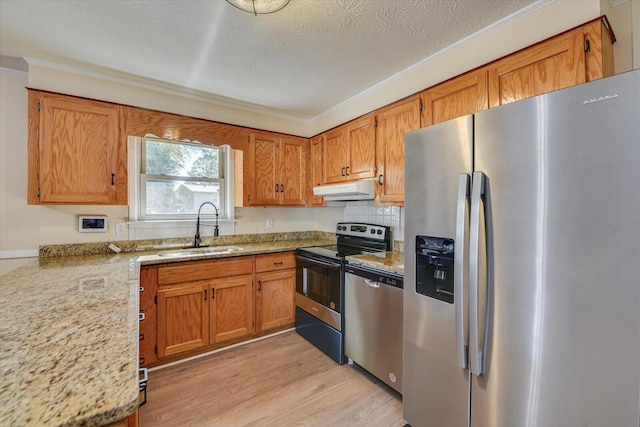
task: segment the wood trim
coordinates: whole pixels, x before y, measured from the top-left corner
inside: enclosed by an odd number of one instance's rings
[[[319,196],[314,196],[313,191],[313,187],[324,184],[325,183],[323,157],[323,150],[325,135],[320,135],[310,140],[309,144],[308,157],[309,172],[308,177],[308,198],[310,206],[325,206],[326,202],[324,198]]]
[[[234,168],[234,207],[241,207],[245,206],[244,191],[244,168],[243,159],[244,155],[242,150],[234,149],[232,151],[233,156]]]
[[[128,205],[128,154],[127,150],[126,115],[126,110],[124,106],[118,106],[117,110],[118,120],[118,124],[119,142],[117,148],[114,152],[117,155],[113,165],[113,170],[116,175],[115,181],[116,185],[115,204],[120,205]]]
[[[40,92],[32,90],[28,90],[28,147],[28,172],[27,195],[27,205],[36,205],[40,204],[40,200],[38,196],[40,163],[39,162],[39,140],[40,114],[38,111],[38,103],[40,100]]]

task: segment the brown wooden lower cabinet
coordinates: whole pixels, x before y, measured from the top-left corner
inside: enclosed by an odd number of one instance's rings
[[[288,269],[288,270],[268,272],[256,275],[257,286],[256,297],[256,332],[260,332],[294,322],[295,318],[295,287],[296,273],[295,269]]]
[[[220,279],[214,280],[211,284],[210,311],[210,344],[216,343],[251,334],[253,330],[253,275]]]
[[[209,281],[198,281],[189,283],[165,286],[161,286],[157,291],[158,345],[158,358],[206,346],[209,342],[209,309],[208,295]]]
[[[140,325],[140,366],[155,365],[246,340],[273,330],[282,329],[293,326],[295,309],[295,258],[293,252],[254,256],[246,256],[214,260],[192,261],[156,266],[144,266],[141,270],[141,309],[150,314]]]

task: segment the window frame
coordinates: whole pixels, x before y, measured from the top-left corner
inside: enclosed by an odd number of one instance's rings
[[[216,205],[219,213],[219,219],[232,219],[228,211],[229,203],[228,198],[233,192],[228,191],[228,174],[229,156],[233,155],[229,146],[217,146],[189,140],[174,141],[157,137],[153,135],[147,135],[143,137],[134,137],[136,155],[130,160],[130,165],[135,165],[135,180],[130,180],[130,188],[135,185],[135,194],[130,194],[130,220],[139,221],[166,221],[196,220],[197,212],[185,214],[176,213],[170,214],[146,214],[147,202],[146,198],[147,182],[152,180],[170,182],[181,182],[185,184],[192,182],[204,182],[219,183],[219,201]],[[146,174],[146,140],[161,142],[211,148],[218,150],[218,164],[219,178],[212,178],[176,175],[152,174]],[[208,211],[201,213],[201,219],[215,219],[215,213]]]

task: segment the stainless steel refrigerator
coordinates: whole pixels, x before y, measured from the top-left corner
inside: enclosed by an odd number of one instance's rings
[[[514,103],[408,133],[405,139],[405,191],[404,384],[403,398],[404,418],[411,426],[531,427],[598,426],[635,427],[640,426],[640,70],[626,73]]]

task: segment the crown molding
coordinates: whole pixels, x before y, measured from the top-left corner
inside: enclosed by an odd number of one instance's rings
[[[190,88],[130,74],[83,63],[68,63],[30,56],[25,56],[24,59],[28,64],[70,73],[82,76],[104,80],[130,86],[203,102],[214,105],[263,115],[305,124],[309,124],[311,120],[278,112],[266,107]]]

